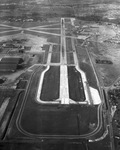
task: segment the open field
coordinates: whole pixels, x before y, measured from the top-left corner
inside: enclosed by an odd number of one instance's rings
[[[53,101],[59,98],[59,93],[60,77],[60,68],[58,67],[51,67],[47,73],[46,71],[45,77],[42,88],[41,93],[41,97],[39,98],[43,101]]]

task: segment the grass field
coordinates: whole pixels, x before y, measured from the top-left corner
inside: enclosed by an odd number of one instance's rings
[[[60,53],[58,52],[53,52],[52,54],[51,63],[60,63]]]

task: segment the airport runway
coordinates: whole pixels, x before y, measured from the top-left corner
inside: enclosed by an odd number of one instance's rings
[[[34,138],[72,138],[88,138],[92,136],[94,137],[98,134],[102,127],[101,105],[94,105],[91,98],[89,84],[93,88],[97,89],[97,82],[95,77],[92,78],[92,81],[90,80],[89,70],[85,65],[79,63],[79,58],[75,49],[74,44],[73,45],[74,39],[66,37],[65,24],[65,19],[61,17],[61,26],[60,43],[57,45],[50,45],[49,50],[46,55],[44,62],[46,63],[40,65],[34,73],[31,78],[27,87],[23,100],[19,106],[20,111],[16,110],[11,122],[9,126],[12,129],[8,132],[6,132],[5,138],[10,139],[14,139],[14,137],[23,138],[21,137]],[[94,75],[94,71],[93,73],[91,69],[92,74]]]

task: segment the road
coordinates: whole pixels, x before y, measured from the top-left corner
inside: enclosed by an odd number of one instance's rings
[[[115,150],[114,143],[113,135],[112,120],[111,109],[109,103],[106,104],[105,100],[104,99],[104,95],[103,90],[106,91],[106,88],[104,88],[104,84],[103,84],[102,80],[98,79],[100,78],[99,75],[98,75],[93,62],[92,61],[90,53],[88,49],[86,47],[85,49],[86,51],[90,60],[91,65],[94,71],[95,77],[96,75],[97,83],[98,87],[103,100],[102,103],[103,105],[107,105],[108,109],[107,111],[106,108],[104,108],[105,110],[104,111],[106,112],[108,120],[108,125],[106,125],[106,127],[110,135],[110,140],[111,140],[110,144],[111,150]],[[107,101],[109,99],[107,96]],[[105,93],[106,95],[108,94],[106,93]],[[101,111],[102,113],[102,108]]]

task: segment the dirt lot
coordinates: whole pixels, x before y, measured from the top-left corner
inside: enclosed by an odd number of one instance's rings
[[[91,34],[91,39],[90,37],[88,44],[87,42],[87,47],[93,59],[94,64],[95,64],[98,71],[98,75],[100,73],[103,80],[104,86],[109,86],[113,84],[115,80],[119,77],[120,73],[120,55],[120,51],[119,50],[120,46],[119,42],[116,42],[120,40],[119,36],[119,32],[120,28],[113,25],[109,26],[108,26],[104,24],[104,25],[97,26],[97,33],[96,31],[96,27],[94,30],[93,26],[91,32],[88,33]],[[96,65],[95,60],[98,59],[110,60],[113,64],[97,64]],[[92,35],[91,33],[92,31]]]

